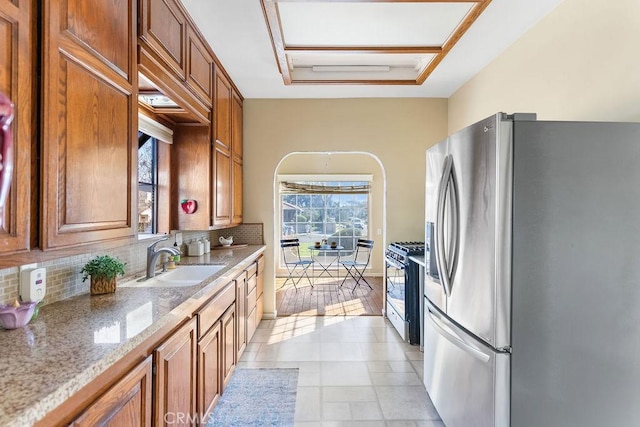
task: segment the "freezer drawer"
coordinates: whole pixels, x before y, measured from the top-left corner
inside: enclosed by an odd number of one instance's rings
[[[443,421],[447,427],[502,427],[509,426],[509,354],[496,352],[457,327],[433,308],[425,300],[424,382],[428,393]]]

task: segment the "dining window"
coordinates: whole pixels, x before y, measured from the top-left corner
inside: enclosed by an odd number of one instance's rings
[[[309,246],[319,241],[336,242],[338,246],[343,246],[346,254],[353,250],[358,238],[368,238],[370,234],[369,212],[370,208],[370,179],[366,176],[344,176],[340,179],[319,177],[308,177],[304,179],[282,176],[280,180],[280,221],[281,238],[299,237],[301,256],[310,256]]]

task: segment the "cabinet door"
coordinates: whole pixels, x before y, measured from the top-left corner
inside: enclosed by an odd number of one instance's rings
[[[198,344],[198,394],[197,398],[198,406],[198,412],[203,418],[200,419],[207,419],[209,414],[219,399],[221,392],[221,363],[222,355],[221,322],[217,322],[211,330],[201,338]]]
[[[151,426],[151,417],[152,399],[151,394],[152,372],[152,357],[149,356],[127,374],[92,404],[77,418],[70,425],[76,427],[111,426],[115,427],[126,426]]]
[[[239,161],[234,158],[232,164],[232,205],[232,218],[231,222],[234,224],[241,224],[243,221],[243,165],[242,160]]]
[[[246,272],[235,279],[236,285],[236,304],[237,326],[236,331],[237,355],[236,360],[239,360],[246,347],[247,339],[246,319],[247,313],[247,308],[246,294],[247,296]]]
[[[187,82],[190,88],[210,107],[212,103],[213,60],[207,48],[194,28],[188,24],[187,41]]]
[[[231,224],[231,157],[229,151],[216,142],[213,147],[214,173],[214,181],[212,197],[214,201],[214,205],[213,226],[223,226]]]
[[[185,52],[186,22],[186,18],[174,0],[141,0],[140,37],[174,72],[184,80],[186,57]]]
[[[154,358],[156,369],[156,376],[154,386],[155,404],[154,425],[159,426],[170,425],[174,426],[178,420],[171,417],[170,414],[183,414],[183,422],[194,421],[193,416],[196,412],[196,319],[192,319],[170,337],[159,347],[154,352]],[[192,415],[191,419],[187,419],[186,414]]]
[[[236,319],[235,304],[230,306],[223,316],[221,320],[223,343],[223,357],[222,361],[223,391],[230,379],[236,364],[236,334],[235,330],[236,326]]]
[[[209,126],[179,125],[174,129],[174,143],[172,147],[172,174],[174,198],[171,203],[172,229],[187,230],[197,230],[208,229],[211,224],[212,215],[211,210],[211,135]],[[193,199],[197,201],[197,210],[189,215],[182,210],[180,202],[185,199]]]
[[[214,87],[215,91],[214,96],[214,139],[223,149],[230,152],[232,148],[231,141],[231,110],[232,88],[231,84],[227,78],[218,67],[215,67],[214,80]]]
[[[33,49],[34,28],[32,14],[34,0],[11,1],[7,0],[0,0],[0,74],[0,91],[10,98],[14,105],[14,118],[12,123],[14,163],[11,188],[5,204],[4,210],[0,212],[0,255],[29,250],[31,221],[37,221],[31,202],[31,178],[35,171],[30,168],[35,154],[33,148],[34,106],[33,101],[33,91],[34,59],[36,55]]]
[[[242,99],[234,90],[232,100],[232,112],[231,116],[232,130],[232,157],[233,161],[232,168],[232,218],[231,222],[234,224],[241,224],[243,220],[243,112]]]
[[[117,1],[99,0],[88,3],[75,0],[50,0],[43,3],[43,56],[42,79],[43,86],[42,143],[42,250],[133,237],[136,233],[133,214],[136,199],[137,117],[137,98],[136,33],[134,23],[137,9],[135,0],[123,0]]]
[[[236,91],[233,91],[231,120],[232,126],[232,150],[234,159],[238,159],[242,160],[243,156],[243,100]]]

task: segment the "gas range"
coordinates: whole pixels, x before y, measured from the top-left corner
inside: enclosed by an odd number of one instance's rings
[[[388,245],[385,255],[387,261],[395,264],[399,264],[403,266],[407,264],[410,256],[423,255],[425,251],[425,242],[409,241],[411,242],[394,242]]]

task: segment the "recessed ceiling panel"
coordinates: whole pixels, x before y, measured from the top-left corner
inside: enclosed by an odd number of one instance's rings
[[[485,9],[491,0],[318,0],[261,0],[279,70],[286,85],[300,83],[336,83],[414,85],[421,85]]]
[[[472,2],[422,3],[370,3],[366,2],[350,3],[314,2],[278,2],[278,8],[284,41],[287,46],[442,46],[476,3]]]
[[[402,80],[415,81],[421,72],[434,58],[435,54],[324,54],[320,55],[308,54],[295,54],[289,56],[291,74],[294,81],[323,81],[327,80],[339,82],[355,81],[359,82],[368,81],[398,81]]]

